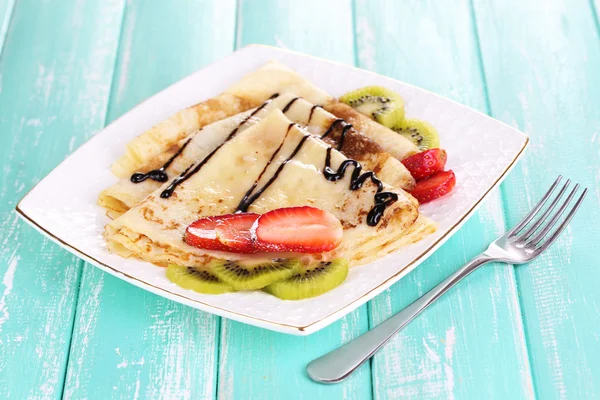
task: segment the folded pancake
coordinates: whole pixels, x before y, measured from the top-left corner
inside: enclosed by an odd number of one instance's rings
[[[323,108],[337,117],[343,119],[354,126],[358,130],[380,145],[387,152],[399,160],[403,160],[406,158],[419,152],[418,148],[411,142],[403,136],[389,129],[347,105],[343,103],[334,100],[324,104]]]
[[[114,218],[125,212],[161,186],[160,182],[153,179],[152,170],[155,174],[162,171],[162,177],[173,177],[179,174],[195,161],[202,158],[224,141],[234,130],[239,134],[260,121],[274,109],[283,110],[289,119],[307,128],[310,133],[318,136],[350,158],[357,160],[367,169],[375,172],[384,181],[395,187],[410,190],[414,185],[414,180],[401,162],[386,152],[376,143],[350,125],[321,108],[303,99],[291,94],[284,94],[268,100],[257,108],[211,124],[183,139],[178,143],[157,156],[148,164],[138,170],[146,177],[143,181],[135,183],[128,177],[121,180],[101,193],[98,202],[102,207],[106,208],[108,215]]]
[[[362,133],[378,143],[384,150],[401,160],[418,151],[414,144],[391,130],[373,121],[369,118],[342,104],[326,93],[312,85],[305,79],[279,62],[272,61],[257,70],[245,76],[221,94],[215,97],[185,109],[181,111],[130,141],[126,147],[126,152],[112,167],[113,174],[121,178],[126,178],[149,163],[156,157],[165,152],[183,139],[204,126],[259,106],[274,94],[293,93],[312,103],[321,105],[335,115],[356,125]]]
[[[303,126],[312,134],[320,136],[325,142],[333,146],[347,157],[359,161],[363,167],[376,173],[379,178],[394,187],[410,190],[414,187],[415,181],[406,168],[396,157],[381,146],[367,134],[367,130],[375,131],[371,129],[359,129],[349,121],[326,111],[322,106],[314,105],[302,98],[297,98],[286,110],[284,107],[286,117]],[[375,125],[380,125],[372,121]]]
[[[238,114],[206,126],[181,140],[153,158],[150,162],[137,170],[144,175],[156,171],[161,170],[167,178],[173,178],[182,172],[197,160],[204,157],[225,141],[231,133],[239,133],[261,120],[263,116],[273,108],[275,102],[282,103],[289,100],[272,99],[267,101],[259,108]],[[115,218],[128,210],[162,185],[162,183],[149,177],[140,182],[134,183],[129,175],[115,184],[101,192],[97,203],[106,209],[109,216]]]
[[[314,256],[323,259],[345,257],[354,265],[368,262],[396,249],[400,238],[413,231],[418,231],[421,236],[435,229],[430,221],[419,215],[418,208],[403,191],[382,183],[380,189],[372,179],[365,179],[362,185],[355,184],[351,164],[342,178],[335,181],[327,179],[324,172],[327,160],[332,173],[338,171],[343,163],[352,163],[338,151],[293,123],[278,110],[273,110],[266,118],[232,137],[196,163],[182,175],[164,184],[149,196],[106,226],[104,236],[110,250],[124,257],[135,257],[160,265],[171,263],[193,266],[203,264],[215,257],[233,259],[249,256],[202,250],[188,245],[182,239],[186,227],[200,217],[230,213],[239,210],[261,213],[281,207],[300,205],[311,205],[331,212],[342,222],[344,233],[341,245],[331,252]],[[253,257],[265,257],[263,253]]]
[[[411,141],[342,103],[313,85],[304,78],[291,69],[277,61],[270,61],[266,65],[247,75],[224,92],[243,99],[254,107],[262,103],[274,93],[293,93],[315,104],[323,105],[324,109],[354,125],[358,130],[376,142],[386,151],[401,160],[420,151]]]

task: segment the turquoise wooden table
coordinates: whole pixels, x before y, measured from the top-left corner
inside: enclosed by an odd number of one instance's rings
[[[399,399],[600,399],[600,268],[597,255],[600,233],[600,0],[471,0],[443,1],[289,0],[163,1],[157,0],[0,0],[0,398],[192,399]],[[296,50],[372,70],[426,88],[487,113],[530,134],[530,150],[502,186],[449,242],[398,284],[324,330],[307,337],[287,336],[219,318],[153,295],[110,276],[67,253],[18,220],[13,210],[17,201],[52,168],[97,131],[147,97],[196,70],[250,43],[263,43]],[[560,172],[591,188],[590,196],[564,236],[535,263],[517,268],[497,264],[479,270],[423,314],[347,381],[328,387],[311,382],[304,373],[305,363],[368,330],[411,302],[477,253],[527,211]]]

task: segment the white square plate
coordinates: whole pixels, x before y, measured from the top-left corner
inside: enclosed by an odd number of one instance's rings
[[[518,131],[481,113],[429,92],[374,73],[301,54],[265,46],[249,46],[189,76],[145,101],[111,124],[78,149],[29,192],[17,207],[17,212],[28,222],[63,247],[101,269],[135,285],[159,295],[208,312],[262,327],[291,334],[306,335],[321,329],[374,297],[412,270],[451,236],[467,219],[491,190],[498,185],[521,155],[529,139]],[[334,96],[362,86],[381,85],[399,93],[405,99],[406,115],[426,120],[438,129],[444,147],[449,155],[448,168],[454,170],[458,183],[452,194],[422,207],[422,212],[437,222],[438,231],[417,243],[367,265],[352,268],[346,281],[338,288],[317,298],[298,301],[283,301],[261,292],[242,292],[219,295],[203,295],[177,287],[165,278],[164,269],[145,262],[120,257],[109,253],[101,236],[104,226],[109,220],[96,202],[99,192],[117,181],[110,171],[110,166],[123,152],[128,141],[179,110],[216,95],[246,74],[265,64],[268,60],[279,60]]]

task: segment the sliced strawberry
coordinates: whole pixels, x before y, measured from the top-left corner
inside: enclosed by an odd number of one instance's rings
[[[260,216],[257,222],[255,233],[256,237],[255,246],[259,251],[315,253],[328,251],[337,247],[341,242],[343,231],[340,221],[332,214],[314,207],[302,206],[277,209]]]
[[[447,154],[445,150],[437,148],[424,151],[411,156],[403,160],[402,162],[411,174],[417,181],[428,177],[444,169],[447,158]]]
[[[418,181],[414,189],[410,192],[421,204],[426,203],[442,196],[450,192],[456,184],[456,177],[452,170],[439,172],[428,178]]]
[[[184,237],[184,241],[189,245],[204,249],[213,250],[228,251],[228,247],[223,244],[217,239],[216,230],[215,230],[221,216],[215,216],[213,217],[208,217],[202,218],[194,222],[187,227]]]
[[[251,213],[243,213],[241,214],[229,214],[202,218],[189,225],[184,236],[184,241],[188,244],[202,249],[235,252],[254,252],[250,232],[250,228],[259,215]]]
[[[221,220],[216,227],[216,234],[217,238],[220,242],[228,247],[230,252],[247,253],[252,253],[256,251],[252,239],[250,229],[259,217],[259,214],[249,213],[241,213],[237,214],[234,214],[227,218]]]

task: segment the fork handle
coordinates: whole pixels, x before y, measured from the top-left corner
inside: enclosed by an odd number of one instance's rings
[[[314,360],[307,365],[307,373],[313,380],[323,383],[336,383],[345,379],[355,370],[372,356],[397,333],[408,324],[427,307],[449,290],[453,286],[481,265],[494,260],[494,258],[482,253],[447,278],[407,307],[369,331],[335,350]]]

